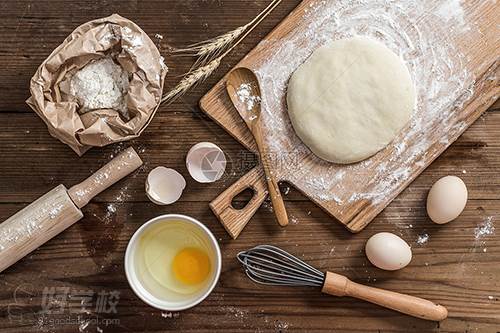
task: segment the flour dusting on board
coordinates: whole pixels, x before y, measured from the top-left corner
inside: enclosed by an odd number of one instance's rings
[[[262,123],[268,128],[266,140],[270,151],[278,155],[298,155],[306,157],[306,163],[299,165],[291,163],[281,163],[277,170],[283,179],[296,185],[315,200],[333,202],[338,205],[355,203],[362,200],[367,200],[375,204],[387,200],[401,185],[410,181],[415,169],[421,171],[425,166],[423,159],[431,147],[446,146],[451,138],[457,136],[467,125],[456,117],[455,109],[461,106],[474,95],[472,75],[465,68],[464,64],[467,60],[448,39],[445,25],[435,23],[449,19],[457,29],[470,30],[466,23],[460,1],[453,0],[435,10],[435,1],[350,0],[328,1],[315,1],[305,9],[303,21],[289,34],[278,40],[263,40],[258,47],[264,50],[273,44],[273,56],[266,57],[254,67],[262,88]],[[390,146],[388,161],[398,161],[398,163],[374,163],[376,156],[359,163],[346,166],[340,166],[322,161],[314,156],[295,134],[286,111],[286,92],[288,82],[293,72],[319,47],[329,42],[355,36],[366,36],[382,42],[404,60],[416,85],[417,103],[410,123]],[[378,165],[368,183],[349,184],[349,189],[344,188],[343,179],[357,179],[374,165]],[[438,143],[427,141],[425,133],[445,133]]]
[[[467,30],[470,28],[464,23],[464,12],[461,4],[461,0],[447,0],[440,5],[435,13],[443,20],[448,21],[453,21],[459,23],[455,26],[460,29]]]

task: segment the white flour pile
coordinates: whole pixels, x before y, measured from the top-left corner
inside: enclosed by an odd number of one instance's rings
[[[239,101],[245,105],[247,111],[252,111],[254,107],[255,106],[260,104],[261,100],[262,99],[258,96],[253,95],[252,90],[252,85],[249,83],[244,83],[240,85],[240,86],[236,92],[236,93],[238,97]],[[252,120],[254,119],[249,119]]]
[[[80,113],[83,113],[98,109],[113,109],[121,113],[124,118],[128,119],[128,114],[127,105],[125,99],[129,84],[128,76],[121,66],[117,64],[110,58],[104,58],[90,63],[78,71],[72,78],[70,84],[70,91],[78,100],[81,106]]]

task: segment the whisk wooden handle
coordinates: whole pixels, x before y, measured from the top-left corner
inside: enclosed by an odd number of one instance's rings
[[[428,320],[439,321],[444,320],[447,316],[448,312],[446,308],[424,299],[416,297],[398,293],[362,285],[351,281],[346,277],[335,273],[327,272],[322,291],[324,293],[336,296],[348,296],[360,299],[403,313],[416,317]]]

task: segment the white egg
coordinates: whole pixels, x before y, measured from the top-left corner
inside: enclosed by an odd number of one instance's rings
[[[400,269],[408,265],[412,258],[412,254],[410,246],[402,239],[396,235],[386,232],[382,232],[374,235],[366,242],[365,251],[367,257],[372,264],[378,268],[391,271]]]
[[[447,176],[440,179],[434,184],[429,192],[427,199],[427,212],[432,221],[438,224],[445,224],[457,218],[462,212],[466,206],[468,195],[467,189],[465,183],[459,177],[453,176]]]

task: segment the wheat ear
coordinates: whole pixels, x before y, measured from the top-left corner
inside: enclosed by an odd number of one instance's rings
[[[185,93],[189,89],[193,87],[207,79],[220,65],[222,57],[218,57],[207,64],[186,74],[178,84],[171,90],[162,97],[161,103],[168,103],[172,102],[175,98]]]
[[[172,53],[198,57],[195,63],[193,64],[192,69],[204,65],[220,55],[229,49],[235,46],[234,42],[237,41],[242,34],[247,30],[247,35],[266,17],[283,1],[281,0],[274,0],[253,19],[248,23],[220,36],[205,41],[190,45],[186,48],[174,50]]]
[[[172,53],[177,54],[184,54],[198,57],[192,68],[198,67],[200,65],[202,66],[228,49],[232,45],[234,41],[238,39],[244,31],[248,28],[250,24],[249,24],[239,27],[234,30],[212,39],[188,46],[187,48],[174,50]]]

